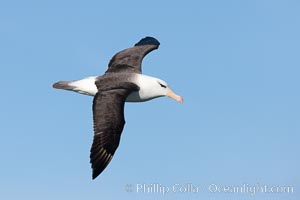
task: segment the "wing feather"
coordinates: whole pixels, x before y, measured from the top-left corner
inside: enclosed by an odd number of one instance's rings
[[[160,44],[155,38],[151,37],[146,37],[142,39],[135,45],[136,46],[124,50],[119,52],[113,56],[109,63],[108,69],[105,73],[140,73],[142,72],[141,68],[141,64],[144,57],[150,52],[158,48]]]
[[[123,84],[119,84],[118,88],[113,87],[104,91],[99,91],[94,98],[93,105],[94,136],[93,143],[91,149],[90,160],[93,171],[93,180],[107,167],[120,143],[120,138],[125,124],[124,113],[124,104],[127,97],[132,91],[137,90],[137,86],[132,83],[125,83]]]

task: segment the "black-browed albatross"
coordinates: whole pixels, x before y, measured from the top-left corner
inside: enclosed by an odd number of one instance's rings
[[[90,152],[90,160],[93,171],[92,179],[94,179],[104,170],[111,160],[119,144],[122,131],[125,124],[124,113],[124,102],[141,102],[150,100],[157,97],[166,96],[173,98],[179,102],[183,101],[182,97],[175,94],[168,86],[165,81],[151,76],[142,75],[141,70],[141,64],[144,57],[150,52],[158,48],[160,44],[159,41],[152,37],[145,37],[132,47],[119,52],[113,56],[109,63],[108,68],[104,75],[85,78],[77,81],[60,81],[52,85],[54,88],[59,89],[69,90],[83,94],[94,96],[93,105],[94,137],[92,146]]]

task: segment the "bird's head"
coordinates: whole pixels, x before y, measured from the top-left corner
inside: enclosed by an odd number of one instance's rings
[[[171,98],[181,103],[183,102],[183,98],[180,96],[174,93],[170,88],[166,82],[160,79],[156,79],[154,82],[155,93],[157,93],[157,96],[166,96]]]
[[[180,96],[176,94],[171,90],[166,82],[158,78],[139,74],[137,77],[137,84],[139,87],[140,88],[139,93],[140,97],[143,101],[147,101],[152,99],[154,98],[166,96],[172,98],[177,101],[181,103],[183,102],[183,98]]]

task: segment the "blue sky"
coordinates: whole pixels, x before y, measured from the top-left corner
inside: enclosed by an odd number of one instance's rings
[[[299,199],[300,105],[299,79],[300,25],[300,3],[294,0],[282,1],[275,0],[247,1],[157,1],[111,1],[103,3],[99,1],[16,1],[0,2],[0,43],[1,99],[0,154],[1,158],[0,185],[0,198],[8,200],[21,199],[154,199]],[[185,98],[183,105],[165,97],[141,104],[126,104],[126,124],[120,145],[110,165],[96,180],[92,181],[89,160],[89,152],[93,135],[92,124],[91,97],[52,89],[51,85],[56,81],[78,79],[92,75],[101,75],[106,69],[108,61],[115,53],[136,43],[139,39],[148,35],[156,37],[161,43],[160,48],[146,57],[143,63],[143,73],[164,79],[176,92]],[[231,193],[211,191],[212,186],[241,186],[243,185],[292,186],[294,193]],[[145,193],[136,191],[137,184],[156,184],[171,188],[177,184],[184,186],[190,183],[201,189],[196,193]],[[124,191],[127,184],[132,185],[132,192]]]

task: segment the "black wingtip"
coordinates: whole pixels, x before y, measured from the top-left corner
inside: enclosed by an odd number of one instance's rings
[[[95,175],[97,174],[93,174],[92,176],[92,180],[96,180],[94,179],[97,178],[99,174]]]
[[[148,36],[142,39],[137,43],[136,42],[135,46],[150,45],[154,45],[159,46],[160,44],[158,40],[153,37]]]
[[[98,168],[98,170],[94,169],[92,175],[92,180],[95,180],[101,173],[104,169],[99,170]]]

